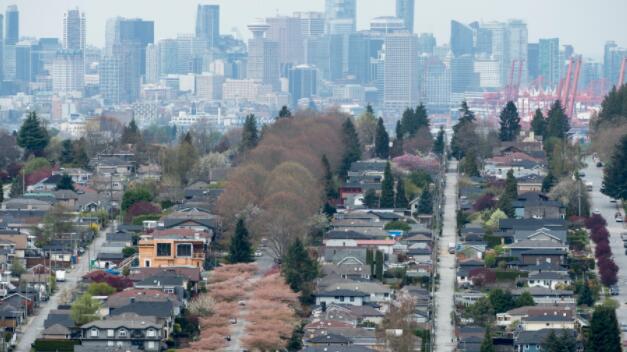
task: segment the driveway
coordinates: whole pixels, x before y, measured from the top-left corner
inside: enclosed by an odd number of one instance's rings
[[[89,258],[95,258],[100,251],[106,238],[106,233],[109,232],[110,226],[100,231],[85,253],[79,257],[78,263],[66,276],[66,281],[57,285],[57,291],[51,296],[49,300],[40,306],[36,314],[30,318],[26,324],[21,326],[18,330],[18,343],[16,349],[19,352],[26,352],[30,351],[32,343],[39,337],[44,328],[44,322],[52,309],[57,309],[61,297],[61,293],[65,290],[75,290],[79,281],[83,275],[89,272]]]
[[[456,243],[456,213],[458,176],[457,171],[457,161],[450,161],[446,176],[446,184],[444,194],[445,203],[444,208],[442,237],[439,239],[437,272],[439,275],[439,285],[435,297],[435,343],[434,347],[436,352],[452,352],[455,348],[455,344],[453,341],[454,326],[452,320],[452,315],[454,308],[454,296],[456,272],[455,265],[455,254],[448,253],[448,243]]]

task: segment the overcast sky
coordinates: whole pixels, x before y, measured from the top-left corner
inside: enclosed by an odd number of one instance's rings
[[[627,46],[627,0],[416,0],[415,29],[416,33],[427,32],[435,33],[439,45],[449,41],[451,19],[469,22],[476,20],[490,21],[520,18],[528,23],[529,41],[534,42],[539,38],[560,37],[560,44],[572,44],[577,52],[601,60],[605,41],[614,39],[620,46]],[[325,0],[89,0],[20,0],[14,1],[0,0],[0,6],[5,7],[10,4],[18,5],[20,12],[20,25],[21,35],[38,37],[49,36],[61,37],[63,13],[69,8],[78,6],[87,16],[87,40],[90,45],[103,46],[106,19],[113,16],[138,17],[155,21],[156,39],[175,37],[177,33],[190,33],[194,31],[195,11],[197,3],[219,4],[221,8],[221,28],[223,33],[229,33],[236,27],[246,39],[249,35],[245,25],[256,19],[281,14],[290,14],[294,11],[323,11]],[[358,0],[358,29],[366,28],[373,17],[394,14],[394,0]]]

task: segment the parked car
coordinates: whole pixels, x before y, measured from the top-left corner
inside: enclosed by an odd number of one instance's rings
[[[602,168],[603,167],[603,163],[600,161],[599,160],[596,164],[597,169],[598,168]]]
[[[597,208],[596,208],[591,212],[596,215],[600,215],[601,213],[599,209]]]
[[[614,217],[615,217],[615,221],[618,222],[623,222],[623,215],[619,212],[617,212]]]
[[[255,257],[259,257],[263,256],[263,252],[258,250],[256,251],[255,251],[254,255]]]
[[[230,324],[237,324],[237,319],[235,318],[231,318],[230,320]]]
[[[617,285],[613,285],[609,287],[609,291],[612,296],[616,296],[619,295],[619,289]]]

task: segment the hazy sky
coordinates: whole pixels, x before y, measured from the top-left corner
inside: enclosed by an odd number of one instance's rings
[[[476,20],[490,21],[517,18],[525,20],[528,24],[530,43],[544,37],[559,37],[561,42],[574,45],[576,51],[597,59],[602,58],[603,46],[606,40],[615,40],[620,46],[627,46],[627,0],[416,0],[415,32],[434,32],[439,43],[449,42],[450,19],[468,22]],[[190,33],[194,31],[195,11],[197,3],[219,4],[221,8],[221,28],[223,33],[230,32],[235,26],[246,39],[249,35],[245,25],[256,19],[278,14],[290,14],[294,11],[323,11],[325,0],[122,0],[20,0],[14,1],[0,0],[0,6],[5,7],[10,4],[17,4],[20,11],[20,24],[21,36],[62,36],[62,21],[64,11],[77,6],[87,14],[87,40],[89,44],[104,46],[105,19],[118,15],[125,17],[139,17],[155,21],[156,39],[175,37],[177,33]],[[371,19],[377,16],[394,14],[394,0],[358,0],[358,28],[367,28]]]

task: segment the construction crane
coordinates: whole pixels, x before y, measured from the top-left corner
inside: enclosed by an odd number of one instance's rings
[[[625,72],[627,64],[627,57],[623,57],[621,64],[617,86],[618,87],[622,86],[624,84]]]
[[[569,60],[566,76],[560,82],[557,92],[557,97],[561,102],[566,114],[571,118],[573,118],[577,95],[577,86],[578,86],[581,68],[581,57],[576,57]]]

